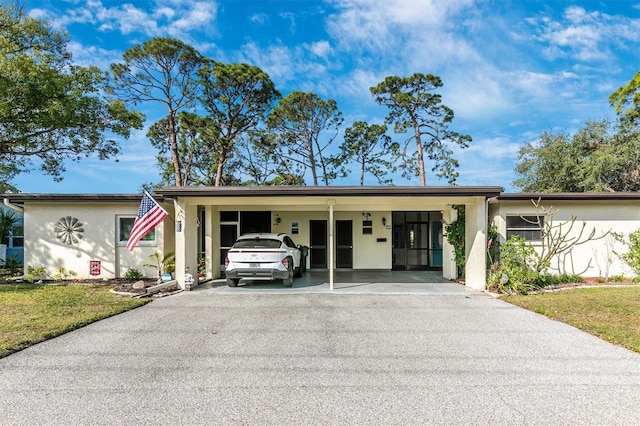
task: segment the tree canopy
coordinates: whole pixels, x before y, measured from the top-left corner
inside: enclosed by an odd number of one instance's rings
[[[627,84],[619,88],[610,95],[609,99],[610,103],[615,109],[617,114],[622,118],[628,120],[633,124],[637,124],[640,119],[640,70],[634,76]]]
[[[174,182],[176,186],[183,186],[182,166],[177,138],[176,116],[179,111],[194,104],[199,87],[197,83],[197,72],[203,65],[204,59],[195,49],[179,40],[165,37],[157,37],[130,48],[123,55],[124,63],[115,63],[111,65],[112,81],[111,91],[115,93],[126,102],[136,104],[143,102],[160,102],[166,109],[167,142],[171,156],[175,178]]]
[[[293,175],[302,176],[306,170],[311,170],[313,185],[318,186],[320,178],[326,186],[340,173],[337,168],[337,156],[328,155],[327,149],[337,137],[343,118],[335,100],[331,99],[325,100],[313,93],[294,91],[281,100],[268,117],[267,121],[269,130],[274,132],[274,138],[266,138],[262,141],[272,144],[271,151],[280,158],[282,162],[292,162],[298,166]]]
[[[453,144],[465,149],[472,140],[470,135],[462,135],[448,128],[455,115],[452,109],[442,104],[440,95],[434,92],[443,85],[440,77],[430,74],[415,73],[409,77],[389,76],[376,86],[369,88],[376,102],[387,107],[389,112],[385,120],[386,124],[393,124],[395,133],[406,133],[411,130],[411,134],[398,154],[403,160],[399,166],[404,177],[419,176],[421,185],[426,186],[425,156],[434,163],[432,169],[438,178],[446,178],[450,184],[454,184],[458,176],[456,169],[459,164],[449,146]],[[411,141],[415,141],[415,151],[410,151],[409,146]]]
[[[518,152],[518,163],[515,170],[519,177],[513,182],[514,186],[525,192],[597,192],[636,191],[640,190],[640,133],[622,122],[614,125],[608,120],[604,119],[599,121],[586,121],[585,126],[572,136],[562,133],[544,132],[536,141],[527,143]]]
[[[143,118],[141,114],[128,109],[122,101],[108,98],[103,89],[108,79],[96,66],[82,67],[72,64],[72,55],[67,50],[68,38],[64,32],[54,30],[44,21],[28,17],[18,5],[11,7],[0,5],[0,130],[2,137],[0,152],[0,184],[3,190],[15,190],[10,182],[18,173],[27,172],[37,167],[57,180],[62,180],[66,160],[76,161],[95,154],[99,159],[111,158],[120,152],[119,143],[106,135],[119,135],[128,139],[132,128],[141,128]]]
[[[248,137],[251,132],[256,132],[264,122],[266,116],[280,96],[269,76],[258,67],[241,63],[227,64],[211,61],[200,70],[200,82],[202,89],[200,100],[218,133],[211,141],[216,142],[207,148],[217,153],[217,165],[215,175],[215,186],[219,186],[222,182],[225,166],[234,148],[235,143],[243,137]]]
[[[345,130],[344,140],[340,147],[342,155],[342,161],[347,162],[352,161],[358,165],[360,186],[364,185],[365,174],[368,173],[374,176],[379,184],[391,185],[392,180],[385,177],[396,169],[393,163],[389,158],[397,152],[398,144],[392,142],[391,138],[386,134],[387,130],[387,126],[374,124],[370,125],[362,121],[356,121],[350,127]]]

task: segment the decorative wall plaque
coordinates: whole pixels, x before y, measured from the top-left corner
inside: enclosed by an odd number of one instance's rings
[[[70,216],[66,216],[59,219],[55,225],[54,229],[57,239],[63,243],[67,245],[72,245],[78,243],[81,238],[82,240],[82,233],[85,231],[82,227],[82,223],[76,218]]]

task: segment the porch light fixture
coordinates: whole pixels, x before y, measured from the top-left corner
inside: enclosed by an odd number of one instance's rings
[[[386,218],[384,217],[382,217],[382,222],[383,226],[386,226]]]
[[[276,223],[279,224],[281,223],[281,218],[279,217],[276,218]]]
[[[369,212],[363,212],[362,214],[366,221],[367,220],[368,220],[371,215]]]

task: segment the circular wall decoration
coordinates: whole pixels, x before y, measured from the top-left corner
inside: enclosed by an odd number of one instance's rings
[[[78,243],[81,238],[84,231],[82,227],[82,223],[76,218],[70,216],[66,216],[59,219],[56,224],[54,228],[56,236],[61,242],[67,245],[72,245]]]

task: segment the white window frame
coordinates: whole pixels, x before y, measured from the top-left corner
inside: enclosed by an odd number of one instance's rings
[[[122,220],[125,219],[130,219],[135,221],[136,215],[116,215],[116,242],[117,246],[126,246],[128,239],[121,240]],[[157,236],[156,229],[153,229],[138,242],[136,246],[145,246],[150,247],[157,246]],[[152,237],[149,236],[152,235]]]

